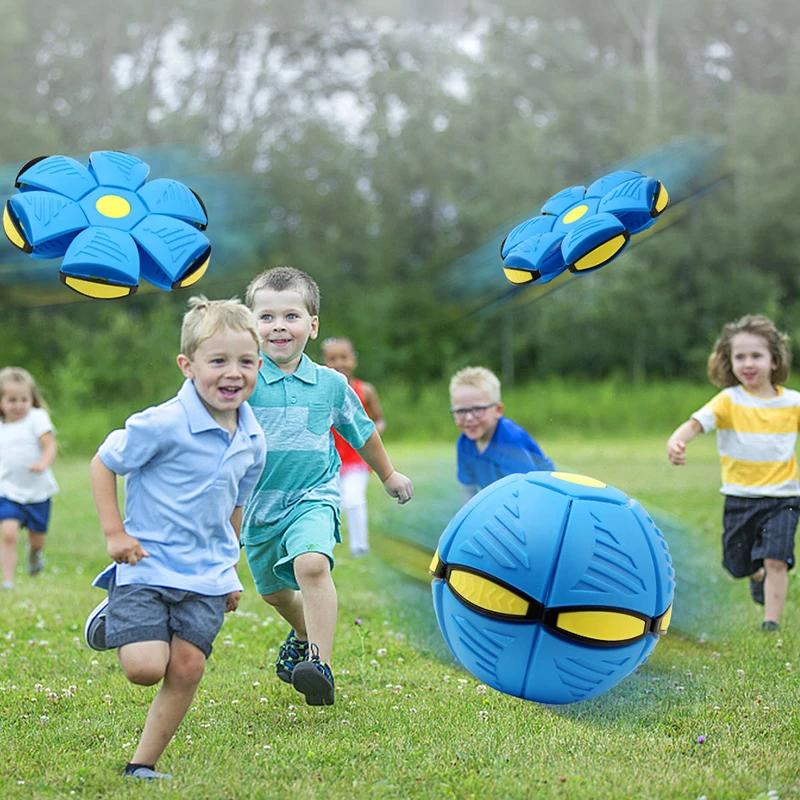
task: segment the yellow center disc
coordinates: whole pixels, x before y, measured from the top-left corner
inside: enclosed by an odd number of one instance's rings
[[[129,202],[123,198],[115,195],[106,195],[99,198],[96,202],[96,210],[104,216],[117,219],[127,216],[131,209]]]
[[[588,205],[581,205],[574,208],[567,213],[563,219],[563,224],[571,224],[584,216],[588,210]]]

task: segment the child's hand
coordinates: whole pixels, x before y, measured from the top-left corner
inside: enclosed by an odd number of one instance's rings
[[[241,591],[236,591],[229,593],[226,599],[226,606],[225,611],[226,613],[236,611],[238,607],[241,595]]]
[[[403,504],[409,501],[413,496],[413,486],[411,480],[400,473],[393,471],[386,479],[383,483],[385,491],[392,497],[398,498],[398,504]]]
[[[686,449],[686,442],[673,436],[667,441],[667,453],[669,461],[675,465],[686,465],[686,457],[685,453]]]
[[[36,462],[28,466],[29,471],[36,473],[40,473],[44,471],[47,467],[40,462]]]
[[[110,556],[116,563],[126,563],[134,565],[143,558],[149,557],[149,553],[145,551],[138,539],[129,535],[124,530],[113,534],[106,534],[107,542],[107,549]]]

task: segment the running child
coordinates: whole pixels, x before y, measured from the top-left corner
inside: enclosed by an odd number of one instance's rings
[[[334,545],[341,540],[339,530],[339,461],[330,428],[338,430],[377,474],[388,494],[403,504],[413,497],[412,481],[394,470],[374,424],[342,374],[315,363],[303,352],[309,339],[317,338],[319,326],[319,289],[310,275],[290,267],[280,267],[262,272],[248,286],[246,300],[256,317],[264,359],[250,404],[266,436],[269,457],[262,476],[245,508],[242,534],[247,560],[260,594],[292,627],[279,651],[276,667],[277,676],[303,694],[309,705],[331,705],[334,701],[334,678],[330,667],[337,614],[337,594],[331,575]]]
[[[16,367],[6,367],[0,371],[0,534],[2,541],[0,556],[2,563],[2,589],[14,589],[14,584],[20,528],[25,527],[28,531],[26,568],[31,577],[39,575],[45,566],[43,554],[51,509],[51,499],[59,490],[50,467],[56,456],[57,447],[53,427],[45,404],[32,377],[26,370]]]
[[[779,331],[771,320],[761,315],[748,315],[724,326],[708,360],[708,377],[723,390],[674,431],[667,443],[667,456],[674,465],[686,464],[686,444],[700,434],[715,430],[722,471],[721,493],[725,496],[722,539],[723,567],[735,578],[749,577],[750,593],[753,600],[765,607],[761,630],[776,631],[787,595],[788,572],[794,565],[794,537],[800,511],[800,479],[795,453],[797,434],[800,423],[800,393],[780,386],[788,378],[791,361],[790,339]]]
[[[253,391],[260,364],[258,333],[251,312],[240,301],[192,298],[183,322],[178,365],[186,379],[175,398],[130,416],[123,429],[110,432],[91,463],[91,484],[109,554],[114,562],[94,583],[108,588],[108,597],[90,614],[85,627],[86,642],[95,650],[115,649],[127,680],[146,687],[162,682],[149,710],[138,746],[123,773],[128,778],[151,780],[171,777],[154,767],[190,707],[226,612],[237,610],[242,587],[237,574],[242,506],[264,467],[265,439],[246,401]],[[125,475],[125,521],[120,516],[117,499],[117,475]]]
[[[552,471],[555,465],[544,453],[538,444],[522,427],[503,415],[504,406],[502,402],[500,381],[492,371],[483,367],[467,367],[452,375],[449,387],[452,416],[461,433],[457,442],[457,479],[461,486],[465,502],[491,483],[508,475],[533,471]]]
[[[357,452],[336,430],[332,429],[335,446],[341,460],[340,475],[341,508],[347,527],[350,550],[354,557],[365,556],[369,550],[367,496],[367,491],[370,468]],[[343,374],[358,397],[379,434],[384,432],[386,425],[375,387],[371,384],[356,378],[354,374],[357,364],[357,354],[351,341],[343,337],[334,337],[323,340],[322,351],[325,365]]]

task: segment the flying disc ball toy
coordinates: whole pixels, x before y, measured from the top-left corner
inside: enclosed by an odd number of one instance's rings
[[[584,273],[603,267],[623,252],[631,237],[651,227],[670,202],[667,192],[661,181],[634,171],[618,171],[600,178],[588,187],[572,186],[554,195],[541,207],[541,214],[519,225],[511,231],[501,245],[501,254],[506,278],[513,284],[543,284],[549,282],[568,269],[573,273]]]
[[[7,201],[3,215],[3,230],[12,243],[35,259],[62,258],[59,279],[80,294],[95,298],[120,298],[136,293],[140,277],[164,291],[194,285],[208,268],[211,246],[203,232],[208,222],[205,207],[197,194],[177,180],[162,178],[145,182],[150,170],[148,163],[120,151],[92,151],[87,167],[72,158],[60,155],[36,158],[26,164],[18,174],[14,185],[19,191]]]
[[[430,568],[436,617],[448,647],[463,666],[482,682],[504,693],[540,703],[565,704],[596,697],[614,686],[646,660],[670,624],[674,591],[674,572],[665,540],[642,506],[619,490],[589,477],[567,473],[541,471],[508,476],[483,489],[461,509],[443,532]]]

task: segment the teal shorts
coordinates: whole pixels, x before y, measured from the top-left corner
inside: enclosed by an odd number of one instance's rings
[[[310,552],[322,553],[328,557],[332,571],[334,567],[333,547],[340,541],[335,510],[329,506],[314,506],[292,521],[284,531],[263,542],[244,545],[245,554],[259,594],[264,595],[286,589],[298,590],[293,563],[297,556]]]

